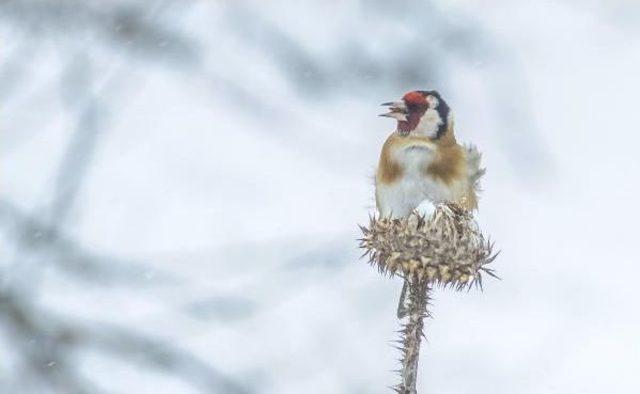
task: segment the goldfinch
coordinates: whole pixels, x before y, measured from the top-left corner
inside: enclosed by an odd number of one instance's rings
[[[390,112],[380,115],[397,119],[397,128],[387,139],[382,148],[375,179],[376,206],[381,217],[399,218],[407,216],[425,201],[432,204],[443,202],[453,202],[470,211],[477,208],[478,200],[477,195],[478,183],[485,170],[480,167],[480,153],[474,146],[463,147],[456,142],[451,111],[448,105],[437,91],[413,91],[404,95],[401,101],[381,104],[389,107]]]

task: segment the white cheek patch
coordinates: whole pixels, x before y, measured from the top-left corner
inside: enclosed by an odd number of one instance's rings
[[[425,134],[430,137],[435,137],[439,128],[444,122],[439,113],[439,112],[434,109],[430,108],[425,112],[420,121],[416,129],[419,132]]]
[[[426,97],[426,101],[428,102],[430,108],[436,109],[439,104],[439,100],[435,97],[430,95]]]

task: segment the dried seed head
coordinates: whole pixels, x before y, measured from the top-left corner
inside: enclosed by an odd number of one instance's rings
[[[397,275],[414,280],[444,285],[450,285],[458,290],[481,282],[481,274],[484,272],[494,276],[491,270],[486,267],[495,257],[492,251],[492,244],[484,238],[471,214],[452,203],[444,203],[438,205],[432,218],[426,218],[414,212],[406,218],[398,219],[378,219],[372,216],[368,227],[361,226],[363,237],[360,241],[360,247],[364,249],[370,263],[376,266],[384,274]]]

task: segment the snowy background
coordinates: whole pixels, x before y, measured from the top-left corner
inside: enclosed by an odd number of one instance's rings
[[[640,393],[640,308],[635,287],[640,276],[637,248],[639,179],[640,4],[635,0],[545,1],[469,0],[444,1],[219,1],[11,0],[0,2],[0,393],[263,393],[268,394],[385,393],[398,379],[392,372],[399,353],[389,345],[398,326],[394,316],[401,283],[381,277],[359,258],[357,223],[365,223],[374,206],[372,176],[381,144],[393,127],[391,120],[378,118],[379,104],[415,89],[438,89],[455,111],[458,140],[477,144],[487,167],[478,221],[503,252],[494,264],[503,281],[487,280],[484,292],[437,291],[421,359],[420,392],[445,394],[480,393]]]

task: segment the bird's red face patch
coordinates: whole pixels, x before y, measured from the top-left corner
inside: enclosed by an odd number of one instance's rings
[[[414,91],[407,93],[402,97],[407,107],[407,121],[398,121],[398,129],[401,134],[405,135],[414,130],[419,123],[420,119],[427,109],[428,103],[424,94],[418,91]]]
[[[427,105],[427,101],[425,95],[421,93],[416,91],[411,91],[413,92],[406,93],[403,97],[404,102],[409,106],[412,105],[420,106],[423,105]]]

